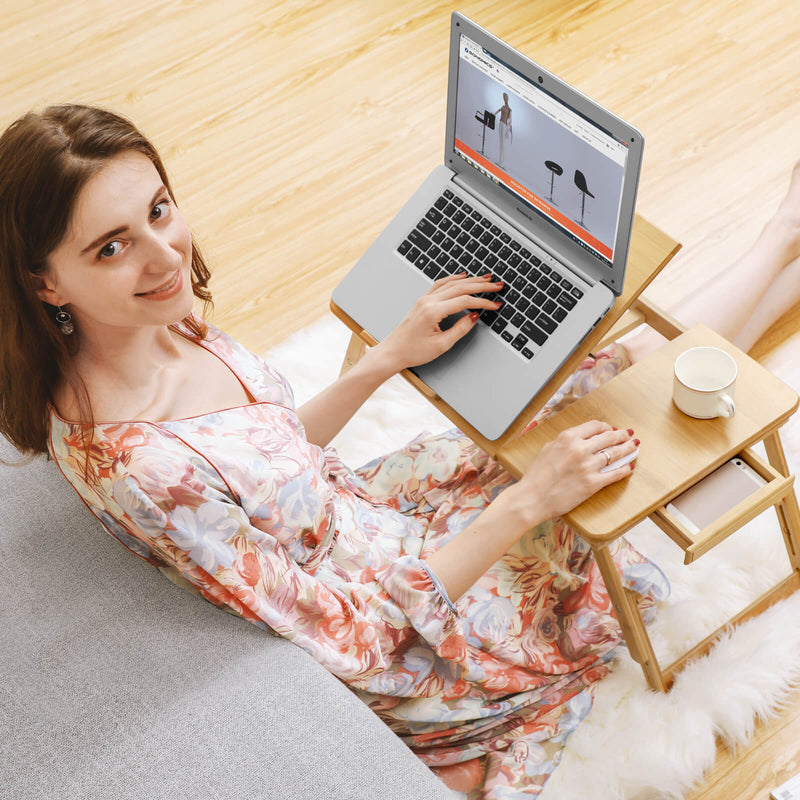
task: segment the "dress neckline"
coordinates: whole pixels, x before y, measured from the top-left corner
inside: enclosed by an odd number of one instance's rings
[[[213,346],[213,342],[222,336],[221,331],[216,331],[217,335],[210,339],[198,340],[188,337],[182,329],[177,329],[178,333],[186,338],[192,343],[201,347],[217,358],[227,367],[243,388],[248,398],[250,398],[249,402],[223,408],[177,418],[156,421],[147,419],[123,419],[111,421],[94,421],[94,427],[107,427],[134,424],[144,424],[158,426],[189,421],[228,411],[252,407],[264,404],[277,405],[269,401],[258,400],[255,393],[231,363]],[[64,424],[71,426],[81,426],[80,422],[65,419],[52,402],[48,403],[51,414]]]

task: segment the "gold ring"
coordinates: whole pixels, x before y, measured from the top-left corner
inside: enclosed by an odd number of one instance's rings
[[[605,456],[606,462],[604,466],[607,467],[611,463],[611,459],[610,455],[607,450],[601,450],[600,452]]]

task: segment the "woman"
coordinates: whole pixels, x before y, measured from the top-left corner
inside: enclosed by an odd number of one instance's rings
[[[325,446],[377,386],[400,369],[425,362],[442,353],[475,324],[475,311],[444,333],[437,322],[456,311],[497,307],[473,293],[502,290],[491,278],[453,277],[436,283],[392,334],[318,397],[294,411],[290,388],[265,363],[191,313],[194,296],[209,302],[207,269],[176,206],[163,165],[148,141],[125,119],[99,109],[64,105],[24,116],[0,136],[0,347],[1,429],[23,452],[50,452],[62,472],[109,532],[138,555],[214,603],[297,643],[346,683],[445,780],[479,797],[495,797],[510,789],[535,792],[554,768],[564,737],[588,709],[590,687],[607,669],[620,636],[602,581],[586,547],[557,517],[602,487],[630,475],[631,465],[605,474],[599,469],[637,446],[632,432],[597,420],[573,429],[544,450],[517,484],[458,431],[412,444],[353,473]],[[772,282],[797,296],[799,179],[797,169],[785,210],[736,275],[756,267],[741,303],[759,293],[743,323],[721,313],[717,328],[729,335],[771,322]],[[645,607],[667,591],[658,570],[621,540],[614,556],[627,582],[642,592]],[[623,348],[615,347],[573,377],[547,413],[618,371],[627,362]],[[656,344],[640,336],[630,349],[639,358]],[[731,273],[731,299],[738,299],[739,281]]]

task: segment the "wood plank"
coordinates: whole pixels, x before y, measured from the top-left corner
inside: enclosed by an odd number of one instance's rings
[[[32,106],[63,100],[101,102],[131,115],[163,150],[179,198],[213,264],[217,322],[260,351],[325,313],[332,288],[418,182],[441,158],[449,4],[438,2],[371,3],[337,0],[324,4],[214,0],[199,4],[95,0],[86,4],[5,0],[0,38],[4,59],[2,125]],[[651,287],[653,299],[674,309],[689,286],[712,280],[752,240],[783,191],[796,151],[793,76],[800,72],[800,13],[777,0],[696,4],[688,0],[657,5],[644,0],[581,4],[542,0],[534,13],[524,0],[497,5],[486,0],[464,0],[461,10],[640,127],[647,137],[638,211],[685,245],[677,263]],[[779,342],[791,335],[791,326],[775,331]],[[659,30],[658,47],[652,47],[652,30]]]
[[[66,100],[99,102],[129,114],[161,148],[179,199],[212,265],[217,323],[260,353],[326,313],[332,288],[427,172],[441,159],[448,17],[453,5],[439,0],[334,0],[315,4],[294,0],[206,0],[202,3],[166,3],[149,0],[89,0],[82,2],[4,0],[0,27],[2,127],[29,108]],[[786,189],[789,171],[798,156],[796,77],[800,72],[800,6],[780,0],[669,0],[605,0],[601,3],[462,0],[459,9],[639,127],[647,138],[637,210],[683,244],[683,248],[648,291],[648,297],[677,313],[685,293],[715,279],[750,245]],[[788,712],[758,732],[754,746],[734,755],[720,748],[720,764],[701,800],[767,797],[770,789],[800,770],[800,694]],[[792,385],[800,387],[800,317],[794,310],[773,327],[751,353]]]
[[[771,719],[760,722],[750,743],[738,748],[731,748],[722,743],[718,743],[716,764],[702,787],[688,794],[686,800],[748,800],[752,799],[767,800],[770,791],[800,773],[800,693],[795,691],[790,697],[784,709]]]

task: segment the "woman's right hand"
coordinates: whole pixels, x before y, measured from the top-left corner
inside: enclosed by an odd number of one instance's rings
[[[497,293],[503,288],[503,281],[492,281],[492,275],[472,276],[462,273],[436,280],[427,292],[422,295],[400,323],[384,340],[369,351],[373,362],[380,360],[386,367],[385,371],[390,374],[431,361],[445,352],[470,331],[475,324],[480,310],[496,311],[500,303],[480,295],[484,293]],[[440,325],[446,317],[463,314],[451,327],[443,330]],[[472,314],[463,313],[472,310]]]
[[[617,430],[607,423],[594,420],[563,431],[558,437],[543,447],[517,483],[501,494],[498,500],[502,498],[524,517],[527,528],[567,513],[602,488],[630,475],[634,467],[632,463],[608,472],[600,472],[603,467],[634,451],[638,443],[631,430]]]

